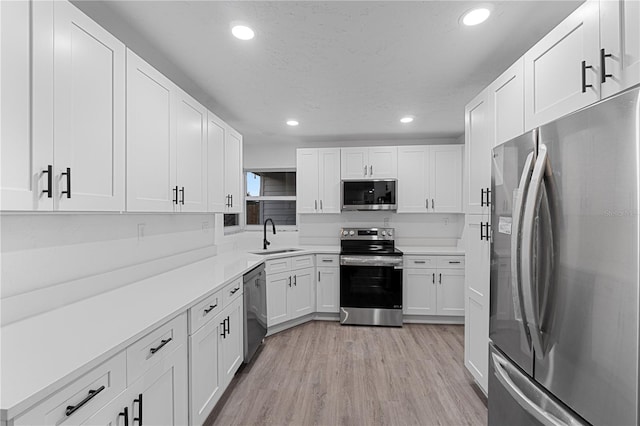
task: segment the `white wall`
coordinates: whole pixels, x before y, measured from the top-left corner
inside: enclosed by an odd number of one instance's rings
[[[59,214],[34,213],[20,214],[4,213],[0,217],[1,244],[0,253],[2,263],[0,292],[3,324],[55,308],[171,269],[216,253],[214,229],[214,216],[210,214]],[[139,238],[139,225],[144,227]]]

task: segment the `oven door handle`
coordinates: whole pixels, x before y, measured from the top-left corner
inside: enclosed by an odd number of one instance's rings
[[[394,269],[403,269],[402,258],[390,258],[382,256],[340,256],[340,266],[367,266],[390,267],[394,267]]]

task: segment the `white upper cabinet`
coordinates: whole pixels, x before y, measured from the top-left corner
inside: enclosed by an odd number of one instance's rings
[[[343,148],[341,151],[341,179],[376,179],[397,178],[397,147],[363,147],[361,148]]]
[[[601,92],[603,98],[640,83],[640,2],[636,0],[610,0],[600,2],[600,42]]]
[[[0,118],[0,210],[31,210],[35,209],[52,210],[54,200],[41,192],[48,188],[48,176],[44,172],[52,162],[53,147],[51,139],[41,147],[36,147],[31,132],[31,93],[30,70],[31,29],[30,4],[26,2],[1,1],[0,6],[0,44],[1,52],[0,89],[1,95]],[[40,46],[34,44],[34,51],[38,51]]]
[[[524,55],[525,91],[525,129],[529,130],[584,107],[600,99],[599,26],[599,5],[597,0],[588,0],[548,34]]]
[[[421,212],[462,212],[462,167],[463,145],[436,145],[432,146],[398,146],[398,162],[401,166],[398,170],[398,213]]]
[[[296,175],[297,189],[297,213],[340,213],[340,148],[327,148],[325,149],[297,149],[297,171]]]
[[[138,211],[173,212],[177,196],[174,185],[176,173],[175,150],[176,152],[175,111],[177,88],[173,83],[131,51],[127,49],[127,211]]]
[[[124,165],[125,159],[125,48],[123,44],[68,2],[2,2],[2,210],[123,211],[125,206]]]
[[[493,146],[489,130],[491,119],[489,112],[487,90],[484,90],[465,107],[465,160],[466,164],[465,171],[465,195],[466,213],[473,214],[489,213],[489,208],[487,204],[487,193],[491,185],[491,150]]]
[[[223,212],[225,208],[224,201],[225,196],[224,191],[224,145],[226,130],[226,124],[212,113],[208,111],[207,128],[208,126],[207,137],[207,188],[208,212]]]
[[[225,192],[224,209],[224,213],[241,213],[243,200],[241,189],[243,180],[242,175],[242,136],[230,127],[228,127],[225,135],[224,154],[224,194]]]
[[[177,118],[176,167],[176,185],[178,189],[179,198],[176,210],[186,212],[207,212],[207,112],[205,108],[182,90],[178,90],[176,113]]]
[[[489,139],[494,147],[505,142],[524,133],[524,58],[520,58],[488,87],[488,91],[489,119],[490,117],[489,134]]]

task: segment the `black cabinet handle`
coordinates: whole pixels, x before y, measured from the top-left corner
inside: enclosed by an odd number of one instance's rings
[[[449,261],[449,264],[459,264],[462,262],[460,261]]]
[[[53,166],[48,164],[47,169],[43,170],[44,171],[42,172],[47,174],[47,189],[43,190],[42,191],[43,195],[45,193],[47,194],[47,198],[52,198],[52,191],[53,171]]]
[[[134,423],[136,420],[140,426],[144,425],[143,424],[142,413],[143,415],[143,396],[141,392],[138,397],[138,398],[134,399],[134,403],[138,403],[138,417],[134,417],[133,419]]]
[[[229,334],[230,334],[230,318],[228,315],[227,318],[225,320],[227,325],[226,328],[226,333]]]
[[[294,286],[297,286],[297,275],[294,275],[294,283],[293,281]]]
[[[124,407],[123,412],[121,412],[120,411],[119,416],[124,416],[124,426],[128,426],[128,417],[129,419],[128,411],[128,407]]]
[[[491,190],[492,189],[488,188],[486,190],[486,206],[490,206],[491,204]]]
[[[70,416],[79,409],[86,404],[92,399],[105,389],[104,385],[95,390],[89,390],[87,396],[81,401],[77,404],[68,406],[66,408],[65,414],[67,417]]]
[[[292,285],[292,279],[290,275],[289,277],[289,281],[288,286],[291,287]]]
[[[231,205],[229,206],[233,207],[233,194],[230,195],[230,199]]]
[[[481,229],[480,230],[480,239],[483,240],[489,241],[490,239],[490,232],[489,228],[490,226],[488,222],[481,222],[480,225]],[[486,233],[484,230],[485,226],[486,228]]]
[[[183,186],[180,190],[181,196],[181,200],[180,202],[183,206],[185,203],[185,190]]]
[[[484,240],[484,222],[481,222],[480,225],[480,240]]]
[[[174,198],[173,200],[174,204],[178,205],[178,186],[175,186],[173,189],[174,194]]]
[[[214,305],[210,305],[208,308],[204,309],[204,315],[208,314],[209,313],[218,306],[217,303]]]
[[[614,76],[611,74],[607,74],[606,71],[606,58],[612,57],[612,54],[606,54],[606,52],[604,48],[603,47],[600,51],[600,55],[601,77],[601,83],[605,83],[607,78],[610,78]]]
[[[590,84],[586,84],[586,69],[590,69],[594,68],[590,65],[586,65],[586,61],[582,61],[582,66],[581,64],[582,70],[582,93],[585,93],[587,88],[590,88],[594,86]]]
[[[66,194],[66,198],[70,199],[71,197],[71,170],[70,168],[66,168],[66,172],[62,172],[60,176],[66,176],[67,186],[67,187],[66,191],[61,191],[61,194]]]
[[[238,290],[239,292],[240,287],[237,287],[230,291],[230,295],[232,295],[236,293]]]
[[[484,205],[484,197],[485,189],[483,188],[481,188],[481,207],[485,206]]]
[[[432,197],[431,201],[431,205],[432,209],[436,208],[434,206],[434,200]]]
[[[222,326],[222,333],[219,335],[226,339],[226,329],[225,322],[226,324],[226,320],[225,318],[222,323],[220,323],[221,328]]]
[[[442,275],[443,274],[439,273],[439,284],[442,284]]]
[[[321,280],[321,273],[322,272],[318,271],[318,282],[322,281]]]
[[[435,284],[435,273],[432,273],[432,284]]]
[[[151,348],[150,351],[151,354],[155,354],[157,352],[161,349],[173,339],[171,338],[167,338],[169,339],[163,339],[160,344],[156,347],[155,348]]]

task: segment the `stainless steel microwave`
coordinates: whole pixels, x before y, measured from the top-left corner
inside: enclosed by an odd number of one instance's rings
[[[393,179],[383,179],[379,180],[342,180],[342,211],[377,210],[397,210],[397,180]]]

